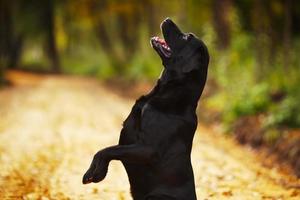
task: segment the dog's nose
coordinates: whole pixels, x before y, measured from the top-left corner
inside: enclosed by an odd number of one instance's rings
[[[174,24],[172,20],[168,17],[166,19],[162,21],[161,26],[161,28],[165,25],[169,26],[173,24]]]
[[[172,20],[168,17],[163,21],[166,22],[172,22]]]

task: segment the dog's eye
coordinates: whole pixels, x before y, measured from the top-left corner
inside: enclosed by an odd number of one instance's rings
[[[189,39],[194,37],[196,36],[192,33],[189,33],[188,36]]]
[[[185,34],[183,37],[183,39],[188,41],[189,40],[194,37],[194,34],[192,33],[187,33],[189,34]]]
[[[190,35],[184,35],[183,38],[184,40],[188,40],[189,36]]]

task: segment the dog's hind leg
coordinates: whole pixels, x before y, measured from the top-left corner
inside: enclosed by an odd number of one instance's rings
[[[178,200],[178,199],[172,196],[171,196],[164,194],[150,194],[152,195],[147,195],[145,198],[145,200]]]

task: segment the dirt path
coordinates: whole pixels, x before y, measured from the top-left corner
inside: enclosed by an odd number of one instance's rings
[[[111,163],[107,177],[103,182],[97,184],[81,185],[81,179],[82,175],[89,165],[93,155],[97,150],[117,142],[122,122],[129,112],[133,102],[118,96],[102,86],[97,81],[89,79],[63,76],[40,76],[16,73],[9,73],[10,78],[15,81],[16,86],[0,90],[0,199],[89,199],[113,200],[118,199],[130,199],[128,180],[124,170],[120,163],[115,161]],[[203,126],[199,125],[194,141],[192,157],[195,174],[198,199],[235,199],[239,200],[266,199],[300,199],[299,182],[291,177],[284,175],[276,170],[263,167],[254,153],[250,150],[239,146],[230,139],[224,137]]]

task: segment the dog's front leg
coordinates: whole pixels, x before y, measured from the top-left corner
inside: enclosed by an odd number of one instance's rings
[[[95,155],[89,169],[85,174],[82,182],[85,184],[93,182],[95,183],[100,181],[104,179],[107,173],[108,165],[111,160],[120,160],[124,162],[140,164],[145,164],[150,163],[154,160],[156,156],[154,148],[147,146],[143,144],[134,144],[130,145],[118,145],[109,147],[99,151]]]

